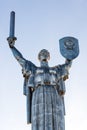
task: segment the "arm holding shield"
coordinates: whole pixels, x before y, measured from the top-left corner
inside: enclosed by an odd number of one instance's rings
[[[60,52],[63,57],[66,58],[65,64],[63,66],[64,69],[67,73],[67,74],[64,78],[65,81],[68,77],[68,73],[68,72],[72,64],[72,60],[74,60],[79,54],[79,48],[78,39],[77,39],[73,37],[65,37],[59,40],[59,42]]]

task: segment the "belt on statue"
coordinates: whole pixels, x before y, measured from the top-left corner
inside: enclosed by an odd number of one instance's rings
[[[48,85],[52,85],[52,83],[50,82],[39,82],[35,85],[37,86]]]
[[[50,86],[56,86],[56,82],[55,84],[50,82],[42,82],[44,83],[39,82],[34,86],[36,86],[35,89],[42,86],[47,86],[45,85]]]
[[[45,82],[42,84],[47,85],[51,85],[51,83],[49,82]]]

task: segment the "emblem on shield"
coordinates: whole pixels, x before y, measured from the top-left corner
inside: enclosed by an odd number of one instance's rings
[[[78,40],[76,38],[72,37],[65,37],[61,39],[60,38],[59,43],[60,51],[61,55],[67,59],[72,60],[76,58],[79,54],[79,47]]]

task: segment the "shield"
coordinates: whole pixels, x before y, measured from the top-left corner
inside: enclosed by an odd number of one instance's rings
[[[60,38],[59,43],[60,51],[61,55],[67,59],[72,60],[76,58],[79,54],[79,47],[78,40],[76,38],[72,37],[65,37],[61,39]]]

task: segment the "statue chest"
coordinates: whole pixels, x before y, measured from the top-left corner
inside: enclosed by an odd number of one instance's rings
[[[35,85],[39,85],[37,84],[41,85],[39,84],[44,85],[56,85],[57,79],[57,72],[55,70],[47,68],[38,68],[35,73],[34,80]]]

